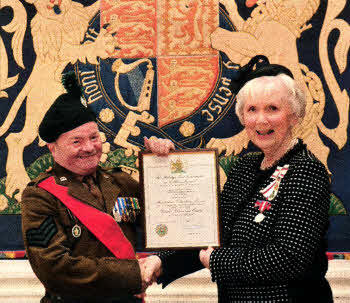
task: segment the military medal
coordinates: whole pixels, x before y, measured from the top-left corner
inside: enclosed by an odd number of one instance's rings
[[[115,205],[113,209],[113,214],[116,221],[119,222],[123,221],[128,222],[134,222],[136,219],[136,217],[140,210],[138,199],[134,197],[118,197],[115,203]]]
[[[260,191],[264,197],[270,201],[274,199],[277,196],[279,188],[281,181],[287,172],[289,168],[289,167],[288,163],[282,167],[278,166],[275,171],[271,177],[273,180],[269,185]]]
[[[258,213],[260,214],[256,215],[255,219],[254,217],[254,222],[259,223],[263,221],[265,217],[262,213]]]
[[[81,227],[79,225],[75,224],[72,229],[72,233],[73,237],[78,238],[81,236]]]
[[[121,222],[121,213],[120,215],[119,210],[117,206],[115,205],[114,204],[113,210],[112,210],[114,218],[117,222]]]
[[[266,216],[262,213],[266,210],[268,210],[272,207],[271,206],[270,202],[261,200],[257,200],[254,207],[258,207],[259,209],[259,214],[256,215],[253,222],[260,223],[264,220]]]

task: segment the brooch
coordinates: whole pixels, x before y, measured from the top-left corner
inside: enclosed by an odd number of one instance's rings
[[[271,177],[273,180],[267,187],[261,190],[260,191],[260,192],[266,199],[270,201],[274,199],[277,195],[278,191],[281,181],[287,172],[289,168],[289,167],[288,163],[282,167],[278,166],[275,171]]]

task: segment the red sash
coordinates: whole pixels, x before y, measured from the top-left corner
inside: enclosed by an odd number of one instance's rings
[[[68,194],[68,187],[56,184],[53,175],[38,184],[39,187],[50,193],[60,200],[64,205],[72,211],[72,212],[80,221],[84,225],[113,253],[116,258],[121,259],[135,259],[135,253],[131,244],[124,235],[119,225],[111,216],[96,209],[82,202]]]

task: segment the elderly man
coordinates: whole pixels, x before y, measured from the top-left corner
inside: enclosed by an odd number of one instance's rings
[[[145,282],[142,278],[145,271],[143,263],[135,258],[136,228],[142,226],[139,216],[141,204],[138,184],[127,174],[117,169],[105,170],[98,166],[102,150],[98,127],[93,112],[81,103],[81,91],[74,76],[70,75],[65,82],[67,93],[59,96],[45,116],[39,128],[40,137],[46,142],[55,162],[52,170],[41,175],[36,179],[29,183],[23,194],[21,203],[23,236],[28,258],[35,273],[46,289],[45,296],[41,299],[42,303],[85,303],[96,302],[103,303],[138,302],[142,300],[136,295],[143,292],[152,281]],[[171,141],[164,140],[161,146],[171,146]]]

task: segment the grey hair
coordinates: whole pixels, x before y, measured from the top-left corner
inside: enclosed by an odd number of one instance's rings
[[[297,85],[296,81],[289,76],[281,73],[276,76],[264,76],[252,79],[245,84],[240,90],[236,96],[236,107],[235,111],[242,125],[244,125],[243,120],[243,110],[245,102],[248,98],[254,98],[265,96],[269,96],[272,94],[280,92],[282,90],[283,95],[282,100],[288,102],[292,111],[298,118],[300,123],[305,116],[306,102],[306,98],[304,93],[302,89]]]

